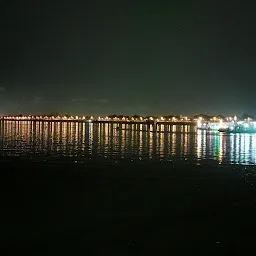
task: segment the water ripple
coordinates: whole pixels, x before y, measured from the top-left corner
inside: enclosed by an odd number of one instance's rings
[[[202,131],[197,131],[195,126],[163,125],[159,126],[158,131],[154,131],[152,127],[148,131],[148,126],[141,124],[120,124],[106,123],[102,124],[62,122],[34,122],[22,121],[18,122],[12,121],[4,121],[0,123],[0,155],[17,156],[33,155],[44,156],[68,156],[89,158],[98,156],[107,158],[134,159],[140,160],[153,159],[163,160],[178,159],[197,162],[208,160],[214,161],[219,164],[231,164],[256,165],[256,135],[252,134],[236,134],[226,135],[214,132]]]

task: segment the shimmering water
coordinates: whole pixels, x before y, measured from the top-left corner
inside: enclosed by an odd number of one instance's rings
[[[159,126],[157,133],[151,126],[149,130],[147,125],[139,124],[116,124],[106,123],[102,124],[63,122],[49,122],[5,121],[0,123],[0,155],[21,156],[27,155],[50,156],[64,156],[83,157],[88,158],[101,156],[111,158],[148,159],[165,159],[163,160],[178,159],[193,160],[199,162],[203,160],[212,160],[218,163],[249,164],[256,164],[256,134],[233,134],[227,135],[216,132],[198,131],[195,126],[163,125]]]

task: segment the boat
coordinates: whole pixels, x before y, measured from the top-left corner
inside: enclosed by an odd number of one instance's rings
[[[228,132],[229,130],[229,128],[221,128],[217,130],[220,132]]]
[[[222,128],[228,127],[229,126],[225,123],[221,122],[203,122],[199,121],[197,125],[197,130],[210,131],[217,131]]]
[[[253,123],[246,123],[236,124],[232,126],[225,128],[221,128],[220,127],[219,132],[227,133],[231,134],[230,133],[234,134],[232,133],[256,133],[256,126],[255,122],[251,122]]]
[[[211,127],[197,127],[198,130],[208,131],[213,130]]]

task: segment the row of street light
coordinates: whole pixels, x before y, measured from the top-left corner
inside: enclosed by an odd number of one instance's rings
[[[190,118],[186,116],[174,117],[151,117],[135,116],[137,117],[131,116],[132,117],[128,116],[119,117],[117,116],[113,117],[105,116],[107,117],[83,116],[41,116],[43,115],[38,116],[30,115],[24,116],[18,115],[20,116],[2,116],[1,119],[4,120],[36,120],[41,121],[45,120],[52,121],[50,120],[59,121],[87,121],[91,122],[95,121],[108,122],[112,121],[141,122],[146,122],[150,121],[155,122],[199,122],[197,121],[204,122],[208,121],[213,122],[233,121],[237,121],[237,116],[231,117],[226,117],[224,120],[220,118],[214,117],[213,117],[209,120],[205,120],[204,118],[200,116],[196,118]]]

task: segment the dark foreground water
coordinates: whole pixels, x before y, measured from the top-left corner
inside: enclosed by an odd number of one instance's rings
[[[39,124],[6,122],[1,124],[0,184],[1,202],[0,236],[3,255],[23,254],[40,255],[179,255],[187,254],[206,255],[255,255],[256,201],[256,167],[254,163],[254,135],[224,136],[213,133],[197,133],[193,127],[176,127],[172,133],[154,133],[141,131],[125,130],[117,130],[109,125],[43,123]]]

